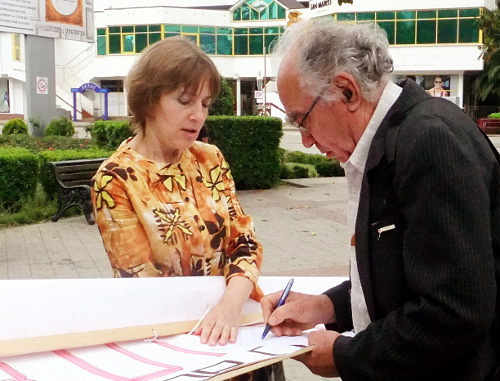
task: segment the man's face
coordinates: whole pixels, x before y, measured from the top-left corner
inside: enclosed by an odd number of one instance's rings
[[[346,162],[354,150],[356,143],[352,131],[352,126],[354,119],[343,101],[326,101],[320,98],[310,112],[302,125],[308,132],[301,131],[303,145],[308,148],[314,145],[328,157],[337,158],[342,162]],[[285,108],[288,117],[293,121],[300,123],[315,101],[315,96],[309,96],[300,90],[295,65],[293,61],[282,62],[278,76],[277,84],[279,96]],[[335,85],[325,88],[325,94],[332,88],[337,89]]]

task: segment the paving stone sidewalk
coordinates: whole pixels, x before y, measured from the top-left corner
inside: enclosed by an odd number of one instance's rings
[[[238,196],[245,213],[252,215],[259,240],[264,247],[263,275],[317,276],[346,276],[348,272],[347,240],[345,211],[347,196],[345,178],[316,178],[291,180],[285,185],[269,190],[239,191]],[[0,230],[0,279],[19,279],[92,278],[111,277],[112,273],[97,226],[88,226],[84,217],[64,218],[55,223],[50,221],[33,225]],[[314,380],[319,381],[323,378],[311,374],[305,366],[295,360],[284,360],[287,381]]]
[[[347,275],[348,267],[345,225],[346,187],[344,178],[314,178],[289,181],[286,185],[271,190],[239,191],[238,196],[244,211],[253,217],[258,239],[264,246],[264,261],[262,275],[283,275],[324,276]],[[97,226],[90,226],[86,224],[84,216],[61,219],[55,223],[50,221],[33,225],[0,230],[0,279],[14,279],[89,278],[110,277],[112,274]]]

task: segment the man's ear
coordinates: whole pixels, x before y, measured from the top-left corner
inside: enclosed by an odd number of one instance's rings
[[[362,99],[361,95],[360,88],[356,81],[352,75],[346,72],[341,72],[337,74],[332,82],[336,88],[336,92],[340,90],[341,96],[340,101],[346,104],[350,111],[355,111],[359,106]]]

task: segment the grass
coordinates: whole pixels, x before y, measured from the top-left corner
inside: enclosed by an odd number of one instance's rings
[[[48,199],[40,183],[38,185],[34,196],[24,202],[20,202],[19,210],[17,210],[16,205],[6,209],[0,209],[0,228],[5,228],[35,223],[47,220],[53,215],[54,215],[57,209],[57,201]]]

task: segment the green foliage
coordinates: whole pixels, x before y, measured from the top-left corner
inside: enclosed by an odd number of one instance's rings
[[[297,151],[286,151],[283,158],[285,162],[308,164],[315,165],[319,163],[323,163],[331,161],[330,159],[323,155],[317,154],[308,154],[303,152]]]
[[[483,71],[479,74],[474,83],[474,88],[479,98],[484,101],[489,95],[500,96],[500,8],[490,12],[486,7],[482,16],[478,20],[480,28],[483,32],[483,41],[482,54],[484,62],[484,66]]]
[[[206,121],[213,143],[219,147],[230,165],[233,177],[238,189],[269,189],[278,183],[281,170],[280,165],[280,154],[279,145],[282,134],[282,121],[277,118],[248,116],[239,117],[235,116],[210,116]]]
[[[489,115],[488,114],[488,118],[495,119],[500,119],[500,112],[496,113],[493,113]]]
[[[60,149],[64,150],[69,149],[86,149],[91,147],[91,143],[89,139],[75,139],[70,137],[56,136],[48,136],[40,138],[28,135],[0,135],[0,147],[8,146],[25,148],[35,153],[45,150],[51,150]]]
[[[282,167],[281,173],[282,179],[289,179],[302,178],[317,177],[317,174],[313,166],[308,164],[292,163],[284,163]]]
[[[134,134],[129,120],[119,120],[105,121],[101,120],[93,123],[88,129],[90,132],[94,143],[97,147],[108,150],[114,150],[125,140]]]
[[[38,130],[38,129],[42,128],[42,123],[38,119],[31,117],[28,120],[31,125],[32,126],[34,130]]]
[[[282,162],[284,163],[293,164],[297,163],[310,165],[314,166],[314,170],[310,170],[310,174],[309,177],[320,176],[328,177],[333,176],[344,176],[344,170],[340,165],[339,161],[335,159],[331,159],[319,154],[309,154],[298,151],[284,151]]]
[[[14,118],[14,119],[9,120],[4,126],[2,130],[3,135],[22,134],[27,134],[28,132],[28,128],[26,124],[22,119],[18,118]]]
[[[48,198],[51,199],[55,197],[57,192],[57,183],[52,169],[48,163],[50,162],[81,159],[102,158],[107,158],[113,153],[105,150],[96,149],[94,150],[67,150],[47,151],[43,151],[38,154],[40,166],[40,174],[39,179]]]
[[[71,120],[65,117],[60,117],[62,118],[54,119],[50,122],[45,131],[45,136],[54,136],[52,135],[61,136],[65,136],[72,137],[75,133],[75,129]]]
[[[292,171],[295,179],[296,178],[303,178],[314,177],[310,175],[310,173],[309,169],[307,166],[298,164],[294,164],[296,165],[292,165]]]
[[[3,147],[0,150],[0,206],[2,209],[9,208],[16,210],[18,206],[25,199],[34,195],[38,178],[38,161],[36,156],[25,148]]]
[[[224,78],[221,78],[221,91],[218,98],[212,105],[210,109],[210,115],[234,115],[234,107],[235,99],[232,88]]]
[[[41,184],[38,183],[33,197],[27,197],[25,202],[24,202],[17,208],[17,212],[10,209],[5,209],[0,207],[0,228],[15,226],[19,225],[30,224],[41,221],[46,220],[56,213],[57,208],[57,204],[56,200],[49,200],[42,188]]]
[[[345,174],[344,170],[337,161],[327,161],[329,162],[320,163],[316,164],[315,167],[316,171],[320,177],[341,176],[345,176]]]

